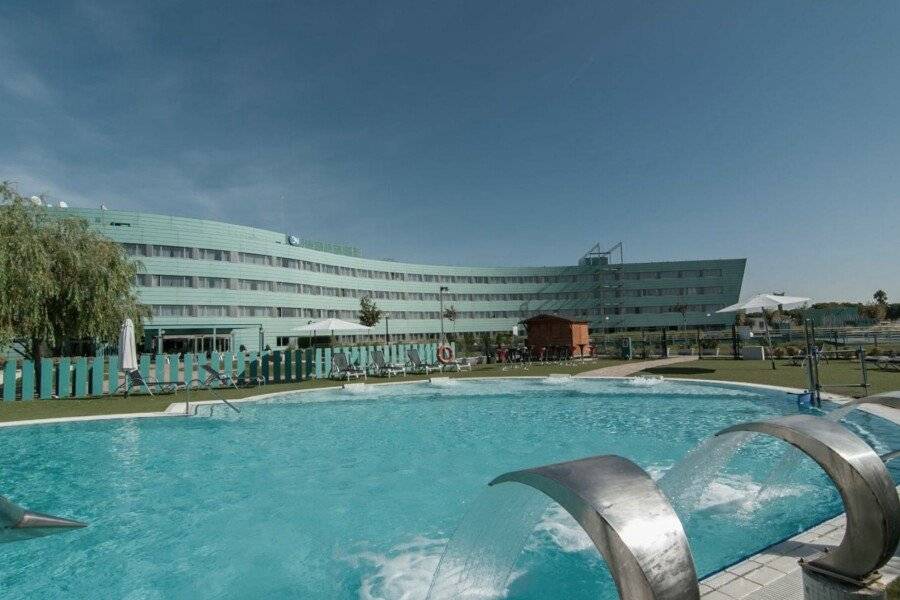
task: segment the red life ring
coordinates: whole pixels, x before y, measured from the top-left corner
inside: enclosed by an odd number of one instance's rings
[[[445,364],[452,363],[454,360],[454,352],[452,347],[447,345],[443,345],[438,348],[437,355],[438,361]]]

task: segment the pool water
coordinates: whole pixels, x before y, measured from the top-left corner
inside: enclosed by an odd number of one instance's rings
[[[706,437],[730,424],[799,412],[793,395],[728,385],[622,380],[578,380],[551,383],[537,380],[454,381],[287,394],[268,401],[244,404],[240,415],[218,408],[212,418],[115,420],[6,428],[0,436],[1,493],[31,509],[86,521],[89,528],[4,546],[0,585],[4,598],[343,598],[424,599],[445,543],[492,478],[507,471],[599,454],[621,454],[659,476]],[[795,461],[799,468],[773,477],[773,463],[784,462],[785,444],[755,436],[693,506],[681,509],[699,572],[707,574],[841,511],[841,500],[826,477],[805,457]],[[523,549],[506,594],[511,598],[616,598],[616,594],[597,552],[568,515],[550,506]],[[881,452],[898,447],[893,425],[856,410],[851,425]]]

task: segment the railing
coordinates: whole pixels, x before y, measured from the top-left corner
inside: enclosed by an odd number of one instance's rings
[[[406,349],[417,348],[424,362],[437,362],[437,343],[424,343],[302,349],[243,353],[213,352],[208,357],[204,354],[142,354],[139,358],[139,370],[145,380],[154,379],[160,382],[177,383],[194,382],[205,364],[232,376],[239,385],[246,385],[259,379],[268,384],[296,383],[312,379],[329,378],[333,352],[344,352],[352,365],[368,366],[373,350],[383,350],[387,362],[406,363]],[[9,358],[2,369],[2,397],[4,401],[63,398],[78,398],[115,395],[125,376],[121,371],[119,357],[113,356],[43,358],[38,370],[34,361]],[[211,388],[222,387],[216,381]]]

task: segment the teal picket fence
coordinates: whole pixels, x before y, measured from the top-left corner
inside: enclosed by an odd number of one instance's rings
[[[186,354],[181,356],[172,354],[144,354],[139,357],[138,368],[144,377],[162,384],[203,382],[208,374],[202,366],[208,364],[215,370],[231,374],[239,384],[255,384],[260,380],[268,384],[293,383],[330,376],[332,355],[343,351],[352,365],[369,366],[373,351],[382,350],[387,362],[406,362],[408,349],[418,349],[421,359],[426,362],[435,362],[437,358],[437,343],[423,344],[400,344],[270,351],[264,352],[238,353]],[[121,393],[125,379],[119,368],[119,356],[42,358],[39,369],[32,360],[7,360],[0,372],[3,377],[1,394],[4,401],[62,398],[81,398]]]

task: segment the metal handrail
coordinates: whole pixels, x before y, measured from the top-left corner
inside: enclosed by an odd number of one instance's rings
[[[185,402],[185,414],[189,414],[190,402],[190,393],[191,388],[195,383],[199,386],[197,387],[206,385],[207,380],[200,380],[198,377],[186,384],[186,389],[188,393]],[[225,404],[235,412],[240,413],[240,410],[226,399],[216,393],[215,388],[207,385],[207,389],[217,397],[215,398]],[[195,405],[193,415],[197,417],[199,405]],[[232,382],[235,388],[238,389],[236,385]],[[211,407],[210,416],[212,413],[212,409]]]

